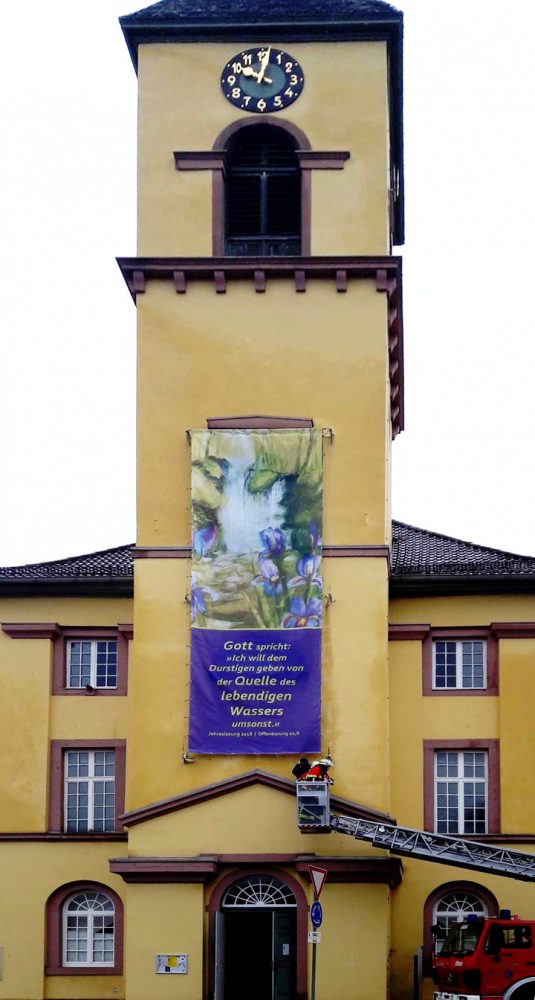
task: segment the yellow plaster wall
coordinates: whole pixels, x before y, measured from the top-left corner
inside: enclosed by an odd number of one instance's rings
[[[385,469],[389,432],[384,419],[387,396],[386,295],[377,292],[373,280],[351,282],[346,294],[338,294],[332,281],[310,280],[305,294],[296,294],[292,279],[272,280],[265,294],[256,294],[251,281],[230,282],[225,295],[216,295],[211,282],[192,283],[186,295],[177,296],[171,282],[150,283],[146,294],[138,296],[138,545],[188,545],[190,536],[190,454],[185,430],[205,426],[207,417],[257,413],[313,417],[316,426],[333,428],[334,444],[325,443],[324,500],[324,543],[329,544],[382,544],[385,540]]]
[[[401,599],[397,598],[390,602],[390,623],[426,623],[435,627],[456,626],[484,626],[494,622],[529,622],[535,620],[535,600],[531,594],[505,594],[448,596],[440,597],[422,597]]]
[[[187,856],[223,854],[321,854],[349,856],[373,853],[376,857],[378,852],[364,844],[359,844],[356,851],[353,839],[337,833],[311,836],[302,834],[298,831],[296,819],[296,801],[294,796],[263,785],[252,785],[216,798],[132,826],[129,831],[128,853],[132,856]]]
[[[533,786],[534,755],[533,738],[533,721],[535,717],[535,639],[501,639],[500,644],[500,689],[499,710],[500,732],[501,800],[502,831],[508,833],[535,833],[535,801],[533,795],[529,793]],[[535,916],[535,905],[531,905],[530,915]]]
[[[422,696],[422,642],[398,641],[389,643],[390,659],[392,807],[398,822],[421,827],[423,820],[423,739],[498,739],[500,752],[501,829],[503,833],[535,833],[535,805],[525,791],[530,786],[532,769],[530,735],[535,707],[535,688],[533,681],[535,658],[535,639],[499,639],[499,697]],[[438,627],[488,626],[500,622],[530,622],[535,620],[535,601],[530,595],[506,594],[415,599],[391,602],[390,622],[423,623]]]
[[[4,949],[4,967],[3,978],[0,982],[0,998],[7,1000],[42,1000],[43,995],[51,998],[74,997],[95,1000],[106,997],[124,998],[122,976],[66,976],[48,978],[44,995],[45,936],[45,907],[47,899],[54,890],[72,881],[93,880],[113,888],[124,901],[124,884],[120,878],[109,873],[108,858],[121,845],[101,843],[85,843],[80,851],[81,845],[75,843],[3,842],[0,857],[0,881],[3,904],[0,908],[0,943]]]
[[[128,886],[128,907],[126,925],[126,948],[128,956],[126,983],[128,1000],[198,1000],[202,995],[203,973],[203,885],[189,884],[136,885]],[[184,953],[188,955],[188,974],[179,976],[155,974],[155,956],[160,953]]]
[[[387,996],[389,944],[389,891],[387,885],[331,884],[327,881],[321,897],[324,918],[321,929],[321,944],[317,946],[317,996],[336,998],[341,1000],[378,1000]]]
[[[3,737],[0,746],[0,832],[43,832],[47,826],[47,803],[49,747],[51,739],[124,738],[126,734],[126,698],[50,697],[51,681],[52,643],[47,639],[13,639],[0,630],[0,731]],[[0,622],[42,622],[76,626],[95,625],[107,626],[130,622],[132,618],[132,601],[124,599],[5,598],[0,604]]]
[[[535,808],[530,795],[526,793],[532,782],[531,739],[532,720],[535,712],[535,687],[533,683],[535,639],[499,639],[499,696],[422,696],[422,644],[418,641],[394,641],[389,643],[391,716],[390,721],[391,750],[392,812],[401,825],[419,828],[423,826],[423,739],[498,738],[500,750],[501,832],[507,834],[533,834],[535,830]],[[429,893],[451,881],[470,881],[489,888],[502,906],[529,918],[535,913],[530,885],[467,870],[404,859],[403,885],[393,895],[392,922],[392,996],[399,1000],[411,1000],[412,957],[423,940],[423,908]],[[531,622],[535,620],[535,601],[529,594],[488,595],[394,600],[390,606],[390,621],[398,623],[423,623],[438,627],[488,626],[494,622]],[[510,844],[513,849],[533,853],[534,844]]]
[[[33,832],[46,829],[50,670],[50,641],[45,639],[13,640],[0,631],[0,731],[2,735],[0,746],[0,829],[4,831],[20,831]]]
[[[287,119],[305,132],[314,150],[349,150],[351,157],[342,171],[312,171],[312,254],[388,254],[388,119],[386,42],[331,43],[328,56],[322,43],[294,44],[277,43],[277,48],[286,49],[300,62],[305,74],[305,87],[299,99],[289,108],[267,118],[274,123]],[[212,171],[175,171],[173,151],[211,150],[220,132],[235,121],[246,122],[254,116],[234,108],[223,95],[220,85],[221,68],[245,46],[234,43],[141,45],[139,46],[139,256],[207,256],[212,254],[211,222]]]

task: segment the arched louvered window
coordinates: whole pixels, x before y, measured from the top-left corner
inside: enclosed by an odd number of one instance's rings
[[[226,201],[225,251],[228,256],[288,256],[301,254],[301,173],[292,136],[283,129],[268,125],[254,125],[239,130],[227,146],[228,161],[227,166]]]

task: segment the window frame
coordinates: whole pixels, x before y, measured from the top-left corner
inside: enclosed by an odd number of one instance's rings
[[[104,636],[100,636],[96,638],[69,637],[66,641],[65,685],[70,690],[85,690],[89,687],[97,691],[117,689],[119,677],[118,660],[119,648],[118,637]],[[115,684],[108,684],[100,685],[97,683],[98,661],[98,644],[115,642],[116,646],[116,671]],[[88,684],[81,684],[79,685],[70,683],[73,666],[72,663],[72,648],[74,643],[81,644],[90,644],[90,665],[89,680]],[[82,672],[80,662],[80,673]]]
[[[110,902],[113,919],[112,951],[113,957],[112,961],[97,962],[93,961],[79,962],[71,962],[67,961],[68,945],[67,935],[69,917],[75,916],[78,911],[69,912],[69,905],[83,892],[79,890],[65,899],[62,908],[62,966],[68,969],[74,968],[78,969],[95,968],[113,968],[115,963],[115,928],[116,924],[115,907],[109,895],[95,890],[85,890],[102,896]],[[89,910],[86,917],[87,921],[87,952],[93,955],[95,942],[95,925],[94,916],[97,911]]]
[[[52,666],[52,695],[77,697],[84,696],[110,697],[125,696],[127,692],[129,640],[133,637],[132,625],[117,625],[119,626],[63,627],[53,641]],[[68,651],[70,641],[95,641],[109,639],[117,639],[117,683],[115,687],[68,687]]]
[[[487,754],[487,832],[483,834],[452,834],[452,836],[466,837],[468,839],[481,840],[500,833],[500,797],[499,774],[499,739],[470,739],[468,740],[424,740],[423,748],[424,768],[424,830],[435,833],[435,801],[436,797],[435,776],[435,753],[441,750],[458,752],[484,750]]]
[[[50,976],[64,975],[69,976],[92,976],[96,975],[119,976],[123,974],[124,922],[124,908],[122,900],[115,890],[101,883],[90,881],[79,881],[66,884],[53,891],[46,902],[46,940],[45,975]],[[114,965],[63,965],[64,908],[69,899],[81,892],[98,892],[108,897],[113,903],[115,916],[114,929]]]
[[[117,768],[117,755],[115,748],[67,748],[63,750],[64,764],[64,781],[63,786],[64,802],[63,806],[64,812],[64,832],[73,834],[86,833],[110,833],[115,832],[116,813],[115,801]],[[111,830],[95,830],[94,826],[85,831],[68,829],[69,790],[71,786],[77,786],[81,782],[87,783],[88,789],[88,822],[95,822],[95,785],[99,782],[111,780],[111,776],[104,774],[100,776],[95,774],[96,759],[95,754],[106,754],[113,753],[113,826]],[[68,755],[73,753],[87,753],[89,757],[88,764],[88,776],[68,776]]]
[[[99,739],[97,740],[52,740],[50,748],[50,768],[48,818],[48,833],[60,833],[66,838],[77,840],[82,838],[106,840],[125,830],[118,817],[124,813],[126,757],[126,739],[115,740]],[[115,750],[115,812],[114,829],[110,831],[99,831],[69,832],[65,831],[65,809],[66,787],[65,760],[67,750]]]
[[[487,750],[454,750],[450,749],[446,750],[434,750],[434,780],[435,796],[433,825],[436,833],[454,837],[475,836],[486,836],[488,828],[489,776],[488,778],[489,765]],[[484,787],[484,830],[469,830],[465,829],[469,822],[466,816],[466,790],[468,789],[473,797],[475,783]],[[450,796],[450,790],[454,789],[454,807],[458,815],[457,829],[451,830],[438,830],[439,823],[438,812],[438,794],[439,784],[447,789],[446,825],[450,824],[451,817],[449,812]],[[440,754],[454,758],[457,772],[456,776],[437,774]],[[484,774],[469,776],[465,774],[467,762],[465,758],[468,754],[477,755],[481,758],[479,765],[483,764]],[[476,826],[478,821],[474,815],[471,825]]]
[[[435,697],[474,697],[497,696],[499,692],[499,672],[498,639],[491,627],[464,627],[431,628],[424,637],[422,643],[422,673],[423,695]],[[472,641],[478,639],[485,641],[486,647],[485,657],[486,661],[486,686],[482,688],[467,688],[463,687],[447,688],[434,688],[434,644],[438,641]]]
[[[464,690],[483,691],[487,689],[487,647],[486,640],[481,638],[443,638],[434,638],[432,645],[432,678],[433,690]],[[463,678],[463,646],[469,643],[481,643],[483,654],[483,683],[479,685],[463,685]],[[441,685],[437,684],[437,646],[441,643],[455,646],[455,683],[451,685],[447,684]]]

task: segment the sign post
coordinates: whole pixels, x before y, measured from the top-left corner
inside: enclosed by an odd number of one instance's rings
[[[319,898],[327,877],[327,870],[316,866],[309,866],[308,869],[314,892],[315,900],[311,907],[310,912],[311,921],[314,929],[309,935],[309,941],[312,941],[312,966],[311,989],[311,1000],[315,1000],[316,990],[316,951],[317,943],[321,940],[319,928],[322,922],[323,916],[322,907],[319,902]]]

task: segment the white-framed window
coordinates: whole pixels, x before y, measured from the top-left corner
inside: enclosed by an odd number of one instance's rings
[[[459,889],[445,893],[435,904],[433,908],[433,928],[438,951],[453,923],[464,920],[470,914],[474,914],[481,918],[489,915],[487,906],[480,897],[471,891]]]
[[[89,685],[95,688],[116,688],[118,671],[118,648],[117,639],[92,639],[68,640],[67,645],[67,688],[84,688]]]
[[[115,750],[66,750],[64,760],[65,790],[64,814],[65,820],[64,824],[65,832],[72,833],[97,832],[107,832],[115,830]]]
[[[435,803],[435,830],[439,833],[458,835],[486,834],[488,827],[488,753],[484,750],[437,750],[434,755]]]
[[[63,948],[62,965],[67,966],[114,966],[114,956],[115,909],[112,900],[102,893],[94,891],[86,891],[77,893],[66,901],[63,908]]]
[[[486,667],[486,643],[484,639],[435,639],[433,643],[433,688],[438,690],[447,689],[485,689],[487,684]]]

